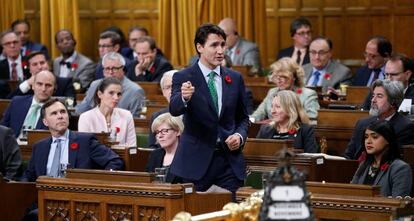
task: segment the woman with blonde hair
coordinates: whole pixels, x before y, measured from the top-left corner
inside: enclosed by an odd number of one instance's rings
[[[318,152],[318,146],[317,146],[313,127],[309,125],[309,117],[306,115],[298,97],[293,91],[287,90],[283,90],[276,93],[271,105],[272,121],[270,124],[262,125],[258,133],[257,138],[270,139],[293,139],[294,143],[293,144],[294,147],[304,149],[304,152],[310,153],[314,153]]]
[[[272,102],[273,98],[278,91],[287,90],[293,91],[299,96],[300,102],[309,118],[316,119],[319,108],[318,98],[317,93],[313,90],[305,87],[304,78],[304,72],[303,68],[296,63],[293,59],[286,57],[277,61],[270,66],[272,74],[269,77],[270,81],[276,84],[276,87],[269,90],[267,95],[257,109],[251,116],[251,119],[254,119],[254,122],[272,118],[271,107]]]

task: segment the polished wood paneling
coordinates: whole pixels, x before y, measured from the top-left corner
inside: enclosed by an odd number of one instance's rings
[[[412,33],[411,28],[414,24],[414,0],[396,0],[392,1],[376,0],[349,0],[345,1],[329,0],[266,0],[267,30],[267,53],[261,62],[267,67],[275,61],[277,53],[280,49],[291,45],[292,41],[289,31],[290,23],[294,17],[305,16],[312,22],[314,36],[323,35],[330,37],[334,44],[334,58],[341,59],[363,59],[362,53],[368,39],[374,35],[384,35],[392,41],[394,50],[405,53],[409,56],[414,56],[414,43],[411,39]],[[154,38],[159,39],[163,37],[158,31],[158,1],[150,0],[131,1],[127,0],[79,0],[79,13],[81,24],[81,39],[77,39],[82,49],[82,53],[96,60],[98,59],[97,43],[100,32],[110,25],[117,25],[127,34],[129,26],[140,25],[146,27]],[[32,26],[31,35],[35,41],[40,41],[40,24],[39,19],[40,1],[33,1],[25,0],[25,14]]]

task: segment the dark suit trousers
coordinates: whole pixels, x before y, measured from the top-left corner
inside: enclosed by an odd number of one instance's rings
[[[238,179],[234,173],[227,159],[223,150],[219,148],[217,148],[214,153],[213,158],[211,161],[206,173],[201,180],[190,180],[184,179],[182,183],[190,182],[194,184],[197,191],[205,191],[209,189],[213,184],[225,189],[231,191],[233,201],[235,201],[235,195],[238,188],[243,185],[243,181]]]

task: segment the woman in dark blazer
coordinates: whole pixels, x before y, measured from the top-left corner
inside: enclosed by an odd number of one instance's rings
[[[146,167],[146,172],[156,172],[156,168],[160,168],[159,170],[165,171],[165,176],[163,181],[170,183],[176,183],[180,182],[180,178],[168,172],[170,165],[174,158],[175,153],[177,148],[180,136],[184,130],[184,126],[181,117],[174,117],[169,113],[165,113],[158,116],[153,122],[151,126],[151,129],[155,136],[158,143],[161,147],[153,150],[149,157]]]
[[[377,185],[381,186],[381,194],[384,196],[400,197],[410,196],[412,184],[412,172],[410,166],[400,159],[400,149],[394,129],[387,121],[375,121],[366,127],[364,138],[362,141],[362,145],[365,150],[359,159],[361,163],[353,178],[352,183],[356,184]]]
[[[284,90],[282,91],[278,91],[272,101],[271,109],[272,117],[272,121],[270,124],[262,125],[257,135],[257,138],[270,139],[294,139],[294,148],[302,148],[307,153],[315,153],[320,151],[315,139],[313,127],[309,125],[309,118],[305,113],[298,96],[293,92],[289,90]]]

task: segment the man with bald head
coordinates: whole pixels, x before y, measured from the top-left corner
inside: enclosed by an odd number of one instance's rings
[[[225,32],[226,36],[226,47],[227,45],[226,53],[231,59],[232,64],[235,66],[247,66],[260,67],[260,63],[259,50],[256,44],[252,42],[246,40],[240,37],[237,30],[236,22],[231,18],[225,18],[219,22],[218,26]]]
[[[56,85],[56,79],[53,73],[47,70],[43,70],[36,74],[34,78],[34,82],[32,88],[34,93],[33,95],[17,96],[13,97],[9,106],[5,113],[3,118],[1,124],[12,129],[16,137],[18,137],[22,131],[22,128],[31,129],[47,129],[40,118],[40,110],[44,103],[50,99],[55,89]]]

